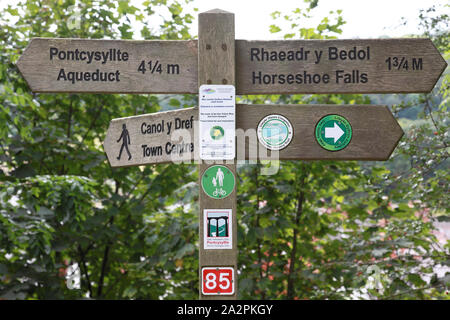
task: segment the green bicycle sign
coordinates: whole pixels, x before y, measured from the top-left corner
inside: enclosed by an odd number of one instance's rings
[[[202,177],[201,182],[203,191],[210,197],[216,199],[222,199],[228,196],[233,192],[235,185],[235,178],[233,173],[226,166],[220,165],[214,165],[205,170]]]

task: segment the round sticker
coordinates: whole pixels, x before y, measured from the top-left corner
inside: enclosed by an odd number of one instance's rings
[[[224,129],[220,126],[212,126],[210,130],[210,135],[213,140],[219,140],[223,138],[224,136]]]
[[[352,136],[352,128],[348,120],[341,116],[337,115],[327,115],[320,120],[317,124],[315,130],[315,136],[317,141],[321,147],[329,151],[336,151],[340,150],[344,148],[350,143]]]
[[[290,122],[285,116],[273,114],[265,117],[259,122],[257,130],[258,139],[261,144],[270,150],[279,150],[283,149],[288,146],[292,139],[293,135],[293,130],[292,126]]]
[[[235,178],[233,172],[225,166],[221,165],[214,165],[205,170],[202,177],[201,182],[203,191],[210,197],[216,199],[222,199],[228,196],[233,192],[235,185]]]

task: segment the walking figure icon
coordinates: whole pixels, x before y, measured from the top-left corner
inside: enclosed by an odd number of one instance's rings
[[[118,143],[121,139],[122,140],[122,144],[120,150],[119,155],[116,160],[120,160],[123,149],[125,148],[129,157],[128,158],[129,161],[132,157],[130,152],[128,148],[128,145],[131,143],[129,133],[126,127],[126,124],[123,124],[122,127],[122,132],[118,140],[117,141]]]

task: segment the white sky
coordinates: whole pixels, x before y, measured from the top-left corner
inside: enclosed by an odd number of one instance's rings
[[[329,11],[341,9],[343,17],[347,23],[342,27],[343,32],[338,38],[376,38],[381,36],[400,37],[409,34],[420,34],[421,32],[418,27],[418,17],[420,9],[426,9],[434,5],[450,4],[448,0],[319,0],[318,5],[312,12],[319,19],[329,15]],[[288,13],[297,8],[304,8],[308,6],[301,0],[194,0],[193,4],[201,12],[217,8],[235,13],[235,33],[237,39],[255,40],[276,39],[282,39],[283,33],[271,34],[268,27],[275,22],[269,14],[276,11]],[[404,16],[409,23],[406,27],[400,26]],[[193,24],[193,33],[197,35],[197,20]],[[450,8],[445,9],[450,15]]]
[[[449,4],[449,0],[319,0],[318,5],[312,12],[316,19],[310,22],[314,27],[324,17],[330,17],[329,11],[341,9],[346,24],[342,27],[343,33],[338,38],[377,38],[382,36],[399,37],[409,34],[421,34],[418,24],[418,16],[421,9],[426,9],[434,5],[440,5],[440,8],[450,14],[450,7],[442,8],[444,4]],[[185,8],[195,17],[192,27],[192,34],[197,35],[197,13],[218,8],[235,13],[235,39],[260,40],[281,39],[287,30],[272,35],[269,31],[269,26],[275,23],[270,14],[275,11],[279,11],[283,14],[288,14],[293,10],[299,7],[305,9],[308,5],[302,0],[195,0]],[[0,0],[0,8],[4,8],[9,4],[14,6],[19,0]],[[139,7],[143,0],[129,0],[132,4]],[[405,26],[401,26],[403,16],[409,23]],[[155,17],[155,30],[161,21]],[[198,8],[199,12],[194,12],[192,8]],[[307,20],[302,27],[307,27]],[[183,4],[183,0],[178,0]]]

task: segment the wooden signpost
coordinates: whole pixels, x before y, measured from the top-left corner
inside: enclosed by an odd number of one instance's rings
[[[421,39],[317,40],[261,41],[237,41],[237,54],[236,58],[239,69],[237,76],[237,94],[288,93],[393,93],[430,92],[446,67],[445,61],[429,39]]]
[[[407,93],[430,92],[447,65],[445,61],[429,39],[414,38],[409,39],[332,40],[234,41],[236,56],[236,94],[299,93]],[[198,41],[158,41],[63,39],[34,38],[18,61],[17,65],[33,92],[110,93],[198,93],[198,67]],[[221,85],[223,79],[218,79]]]
[[[195,139],[196,130],[194,128],[198,118],[198,108],[190,108],[177,110],[123,118],[115,119],[111,121],[103,144],[105,152],[112,167],[121,167],[160,163],[165,163],[181,161],[186,161],[199,160],[194,155],[198,148],[198,143]],[[125,128],[128,133],[129,139],[125,141],[119,139]]]
[[[258,139],[257,125],[265,118],[275,113],[284,116],[292,124],[293,137],[289,144],[279,151],[277,156],[279,160],[387,160],[404,133],[386,106],[348,105],[277,105],[275,111],[273,106],[267,105],[251,105],[237,104],[236,109],[236,124],[237,160],[269,160],[275,157],[266,151],[267,149]],[[104,145],[105,152],[112,167],[122,167],[161,163],[199,161],[198,146],[198,107],[122,118],[112,120],[106,134]],[[317,122],[328,114],[337,114],[347,119],[351,125],[352,131],[352,138],[347,147],[337,152],[330,152],[320,146],[315,136],[315,129]],[[133,157],[129,158],[125,148],[122,148],[123,140],[118,141],[122,133],[124,124],[130,136],[130,143],[126,146]]]
[[[237,263],[237,187],[236,160],[387,160],[404,133],[386,106],[292,105],[235,105],[235,94],[302,93],[402,93],[431,91],[447,64],[429,39],[330,40],[250,41],[234,39],[234,14],[218,9],[199,14],[199,41],[140,41],[118,40],[54,39],[34,38],[20,58],[17,65],[33,92],[108,93],[199,93],[199,107],[116,119],[111,120],[103,145],[111,167],[120,167],[186,161],[199,163],[199,299],[236,299],[238,290]],[[226,154],[236,156],[226,162],[203,161],[207,159],[226,159],[220,157],[221,141]],[[234,135],[232,140],[221,140],[228,137],[230,132]],[[208,154],[199,154],[202,147]],[[199,119],[204,129],[200,131]]]
[[[237,269],[237,181],[236,161],[223,165],[216,166],[200,161],[199,168],[199,183],[200,187],[199,204],[199,299],[214,299],[218,297],[225,299],[237,299],[238,284]],[[199,14],[198,44],[199,48],[198,61],[198,85],[235,85],[235,43],[234,14],[220,10],[214,10]],[[218,247],[210,249],[205,246],[205,220],[208,216],[208,212],[217,210],[227,212],[231,215],[228,219],[231,223],[231,246],[225,249]],[[219,194],[213,194],[217,191],[224,191]],[[217,233],[214,240],[220,239]],[[217,269],[216,273],[211,272],[211,269]],[[219,228],[218,221],[215,229]]]
[[[108,40],[34,38],[27,47],[17,63],[17,65],[33,92],[105,93],[197,93],[197,41],[158,41]]]

